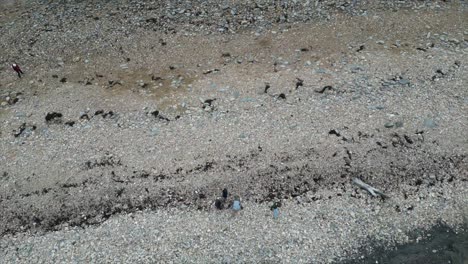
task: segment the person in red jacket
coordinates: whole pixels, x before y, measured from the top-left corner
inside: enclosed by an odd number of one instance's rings
[[[11,65],[13,70],[17,73],[19,78],[21,78],[21,74],[24,74],[22,70],[21,69],[17,64],[14,63]]]

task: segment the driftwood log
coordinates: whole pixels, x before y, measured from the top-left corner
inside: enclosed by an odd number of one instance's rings
[[[353,178],[353,183],[369,192],[373,197],[377,197],[379,196],[385,199],[390,197],[388,196],[378,189],[375,188],[365,183],[361,180],[357,178]]]

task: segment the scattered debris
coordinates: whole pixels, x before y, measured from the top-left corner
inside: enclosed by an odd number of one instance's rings
[[[314,91],[318,93],[323,93],[327,91],[328,90],[333,90],[333,87],[331,86],[324,86],[323,88],[317,89]]]
[[[109,80],[108,83],[109,84],[108,87],[112,87],[116,85],[122,85],[122,82],[119,80]]]
[[[20,99],[22,95],[21,91],[16,93],[7,93],[9,94],[5,96],[1,96],[1,106],[12,105],[16,104]]]
[[[149,85],[142,80],[138,80],[140,81],[137,81],[137,83],[141,88],[145,88]]]
[[[110,118],[114,116],[114,112],[112,111],[110,111],[101,115],[103,116],[101,117],[105,118],[109,117]]]
[[[207,99],[203,101],[202,102],[202,108],[206,111],[213,111],[215,108],[213,104],[213,102],[217,99],[215,98],[213,99]]]
[[[78,83],[86,85],[91,85],[93,80],[95,79],[93,78],[87,78],[83,81],[78,81]]]
[[[379,196],[385,199],[386,198],[388,198],[389,197],[379,190],[365,183],[359,179],[358,178],[354,178],[353,181],[353,183],[369,192],[373,197],[377,197]]]
[[[112,111],[107,112],[107,113],[103,110],[97,110],[94,115],[96,116],[101,115],[103,118],[112,117],[114,116],[114,112]]]
[[[436,69],[436,74],[432,76],[431,80],[434,81],[436,81],[441,78],[445,76],[447,73],[440,69],[438,69],[437,71]]]
[[[213,73],[216,73],[220,71],[219,69],[210,69],[205,71],[202,73],[206,75],[207,74]]]
[[[20,136],[26,131],[32,132],[32,131],[36,130],[37,127],[34,125],[28,125],[25,123],[23,123],[18,129],[14,131],[13,135],[14,137],[18,137]],[[26,136],[28,136],[27,134]]]
[[[160,112],[157,110],[154,111],[150,113],[150,114],[156,118],[169,122],[171,120],[169,119],[168,118],[161,115],[160,116]]]
[[[99,159],[87,161],[84,163],[84,167],[87,169],[92,169],[96,167],[107,167],[105,166],[112,167],[121,166],[122,164],[120,159],[115,157],[112,155],[107,153],[106,155]]]

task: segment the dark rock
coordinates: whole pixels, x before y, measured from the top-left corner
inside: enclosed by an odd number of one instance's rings
[[[228,196],[228,192],[227,188],[224,188],[222,192],[222,196],[225,200]]]
[[[357,48],[356,52],[360,52],[365,49],[365,46],[364,45],[360,45],[358,49]]]
[[[103,116],[101,117],[105,118],[109,117],[110,118],[114,116],[114,112],[112,111],[110,111],[101,115]]]
[[[436,69],[436,74],[432,76],[431,80],[434,81],[435,81],[445,76],[446,74],[447,76],[447,72],[442,71],[444,70],[439,69],[437,71]]]
[[[207,70],[202,73],[204,74],[207,75],[205,74],[215,73],[221,71],[218,69],[209,69],[211,70]]]
[[[269,88],[270,90],[270,85],[271,84],[267,83],[265,85],[264,93],[267,93],[268,91]]]
[[[414,143],[412,139],[407,135],[404,135],[404,139],[405,139],[407,143],[412,144]]]
[[[286,99],[286,95],[283,93],[279,94],[278,97],[280,99],[284,99],[285,100]]]
[[[19,100],[19,98],[15,97],[16,98],[11,98],[10,101],[9,99],[7,103],[10,105],[12,105],[16,104]]]
[[[148,17],[145,21],[145,22],[150,23],[158,23],[158,19],[153,17],[149,18]],[[162,41],[162,39],[159,40]]]
[[[51,123],[49,122],[53,122],[60,123],[61,121],[61,117],[64,116],[60,113],[54,112],[50,112],[52,113],[48,113],[45,118],[46,122]]]
[[[334,135],[338,137],[342,136],[341,135],[337,130],[333,129],[329,131],[328,134],[330,135]]]
[[[224,201],[222,199],[218,198],[217,200],[216,198],[215,204],[214,204],[216,208],[220,210],[224,209]]]
[[[296,84],[296,89],[298,89],[298,88],[303,86],[303,82],[305,82],[301,79],[299,78],[295,78],[297,79]]]
[[[211,104],[217,99],[206,99],[204,102],[204,104],[207,104],[209,106],[213,105]]]
[[[150,113],[150,114],[154,116],[154,117],[158,117],[159,116],[159,112],[160,111],[156,110]]]
[[[14,137],[18,137],[23,133],[26,128],[26,123],[23,123],[18,129],[17,131],[14,131]]]
[[[64,83],[67,82],[67,78],[64,77],[60,79],[60,82]]]
[[[105,112],[102,110],[97,110],[94,115],[96,116],[99,115],[103,114]]]
[[[75,123],[75,121],[69,121],[65,122],[65,125],[67,125],[71,127],[73,127]]]

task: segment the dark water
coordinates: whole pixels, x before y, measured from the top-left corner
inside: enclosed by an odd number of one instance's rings
[[[418,243],[413,243],[400,246],[391,251],[386,251],[381,248],[376,250],[371,255],[362,254],[366,257],[363,259],[357,259],[344,262],[342,264],[372,263],[387,264],[441,264],[445,263],[458,264],[468,264],[468,230],[465,226],[462,231],[457,234],[451,229],[445,226],[438,226],[425,233],[432,235]],[[416,237],[423,233],[420,231],[415,231],[410,237]]]

